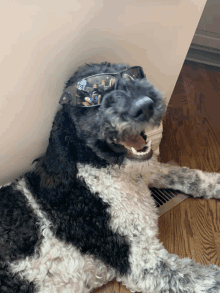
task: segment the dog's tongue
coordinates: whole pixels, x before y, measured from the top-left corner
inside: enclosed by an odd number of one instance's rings
[[[145,146],[146,142],[142,137],[143,136],[136,134],[138,135],[129,136],[127,133],[124,140],[119,140],[118,142],[123,145],[127,146],[131,148],[132,146],[135,150],[139,150],[141,149]]]

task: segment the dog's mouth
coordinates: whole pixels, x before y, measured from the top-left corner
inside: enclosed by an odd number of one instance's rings
[[[152,157],[153,153],[153,151],[151,147],[151,140],[147,140],[147,135],[142,132],[140,134],[132,135],[128,134],[130,133],[125,133],[123,139],[114,140],[114,144],[121,145],[126,152],[126,156],[131,159],[143,161],[144,160],[148,160]]]

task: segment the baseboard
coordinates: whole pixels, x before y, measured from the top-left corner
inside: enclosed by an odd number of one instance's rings
[[[220,41],[219,34],[212,32],[199,29],[197,29],[192,41],[192,44],[198,45],[203,47],[210,48],[210,50],[220,50]]]
[[[195,34],[191,45],[186,57],[186,60],[192,61],[200,63],[217,67],[220,67],[220,40],[219,35],[209,32],[197,30],[196,34]]]
[[[186,56],[186,60],[204,64],[213,66],[218,67],[220,67],[220,54],[205,50],[207,48],[194,48],[194,45],[192,48],[191,46]]]

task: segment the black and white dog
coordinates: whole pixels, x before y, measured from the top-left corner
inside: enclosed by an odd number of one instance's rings
[[[209,293],[220,292],[220,270],[216,265],[204,266],[168,253],[157,238],[158,230],[157,224],[158,216],[154,201],[147,186],[174,188],[195,196],[220,198],[220,174],[202,172],[158,163],[151,147],[151,142],[147,137],[146,132],[159,126],[166,109],[165,103],[159,91],[147,80],[141,67],[132,67],[122,64],[100,63],[102,64],[89,64],[79,68],[68,82],[60,101],[62,108],[55,117],[46,154],[37,160],[35,170],[26,174],[9,185],[3,186],[0,190],[0,292],[19,292],[64,293],[89,292],[114,278],[122,282],[133,291],[150,292],[184,292]]]

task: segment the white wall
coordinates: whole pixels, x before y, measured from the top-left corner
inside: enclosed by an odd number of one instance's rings
[[[65,81],[70,77],[75,67],[86,62],[108,61],[117,62],[127,62],[132,65],[142,65],[149,79],[169,98],[173,89],[205,4],[206,0],[110,0],[78,0],[64,0],[60,1],[46,0],[13,0],[9,1],[1,0],[0,5],[0,33],[1,37],[0,56],[0,73],[1,77],[0,100],[0,183],[4,184],[31,168],[31,162],[45,151],[52,122]]]

